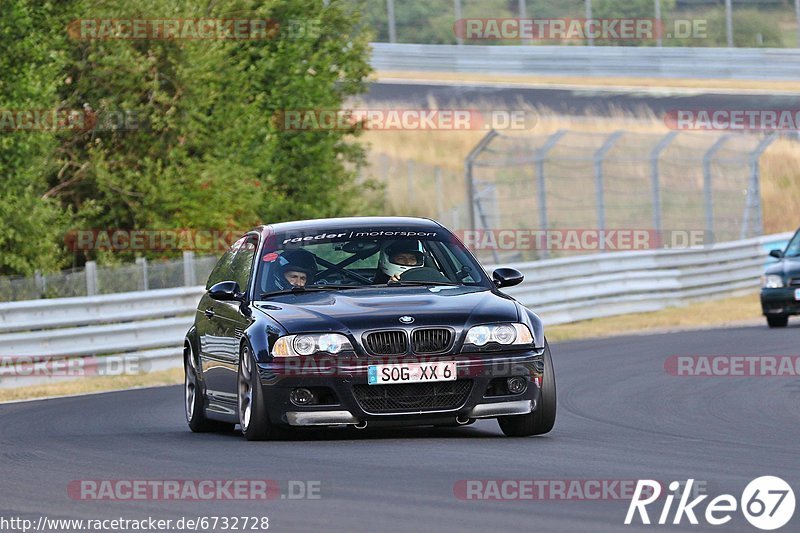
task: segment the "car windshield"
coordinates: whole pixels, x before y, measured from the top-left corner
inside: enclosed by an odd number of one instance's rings
[[[444,231],[384,230],[364,229],[364,230],[296,232],[272,235],[267,241],[259,261],[257,289],[262,296],[287,292],[297,293],[313,289],[341,289],[372,286],[395,287],[426,285],[491,287],[491,283],[478,263],[456,238]]]
[[[785,254],[786,257],[800,257],[800,231],[798,231],[787,247]]]

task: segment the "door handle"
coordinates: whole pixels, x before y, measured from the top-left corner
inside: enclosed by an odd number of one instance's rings
[[[205,316],[209,318],[213,318],[215,315],[213,308],[207,308],[204,312]]]

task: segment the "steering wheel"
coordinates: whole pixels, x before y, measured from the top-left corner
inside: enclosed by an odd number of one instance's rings
[[[449,279],[436,268],[428,267],[423,266],[423,267],[412,268],[402,273],[399,277],[400,281],[415,281],[430,282],[449,283],[452,281]]]

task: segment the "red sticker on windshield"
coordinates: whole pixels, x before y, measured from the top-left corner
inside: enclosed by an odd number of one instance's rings
[[[273,252],[274,253],[269,253],[263,256],[263,258],[262,258],[264,262],[272,262],[276,260],[279,256],[278,254]]]

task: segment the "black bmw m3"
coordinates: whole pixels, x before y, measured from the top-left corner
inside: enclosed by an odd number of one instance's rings
[[[259,227],[245,234],[223,255],[211,273],[184,346],[186,418],[192,431],[232,430],[237,423],[248,440],[262,440],[290,434],[292,428],[306,426],[349,426],[357,428],[409,425],[465,425],[482,418],[496,418],[507,436],[524,436],[548,433],[555,423],[556,395],[554,369],[540,318],[499,289],[521,283],[523,274],[510,268],[497,268],[490,277],[457,237],[437,222],[425,219],[393,217],[356,217],[283,223]]]

